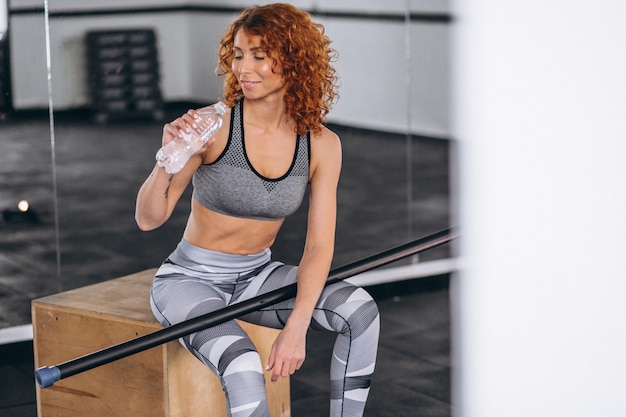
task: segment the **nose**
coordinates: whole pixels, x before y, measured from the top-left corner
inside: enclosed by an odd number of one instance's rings
[[[237,66],[237,71],[241,74],[247,74],[251,72],[251,67],[250,60],[244,57],[242,59],[235,61]]]

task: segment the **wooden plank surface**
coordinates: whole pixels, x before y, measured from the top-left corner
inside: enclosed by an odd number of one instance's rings
[[[136,320],[152,324],[155,329],[160,328],[160,324],[156,322],[149,308],[149,296],[150,286],[156,269],[150,269],[138,273],[91,285],[33,300],[34,305],[44,304],[56,306],[56,310],[80,310],[85,314],[95,315],[99,314],[117,316],[117,320]]]

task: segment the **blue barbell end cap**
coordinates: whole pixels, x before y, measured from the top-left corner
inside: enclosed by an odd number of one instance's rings
[[[35,375],[36,380],[41,388],[46,388],[53,385],[55,381],[59,381],[61,377],[60,370],[56,367],[49,367],[45,366],[47,367],[42,367],[36,370]]]

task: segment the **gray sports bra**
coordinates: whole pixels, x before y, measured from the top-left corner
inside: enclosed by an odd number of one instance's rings
[[[223,152],[213,163],[201,165],[192,177],[193,196],[202,206],[219,213],[236,217],[264,220],[279,220],[293,214],[301,205],[309,179],[310,147],[310,134],[296,136],[296,146],[293,161],[287,172],[279,178],[273,179],[264,177],[254,169],[247,156],[245,147],[243,121],[243,98],[231,110],[230,130],[228,140]]]

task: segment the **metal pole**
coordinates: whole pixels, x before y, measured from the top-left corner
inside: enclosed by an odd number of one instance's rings
[[[289,285],[255,297],[226,307],[217,311],[203,315],[131,340],[83,356],[52,367],[45,366],[36,370],[35,375],[37,381],[41,388],[49,387],[59,380],[94,368],[154,347],[255,311],[294,297],[296,293],[297,283]],[[325,285],[328,285],[420,252],[448,243],[456,237],[451,228],[440,231],[405,244],[332,270]]]

